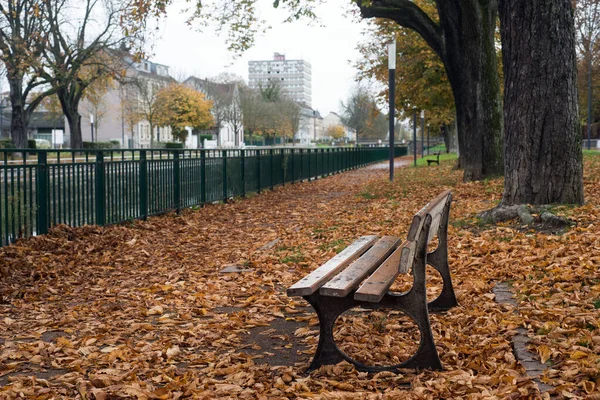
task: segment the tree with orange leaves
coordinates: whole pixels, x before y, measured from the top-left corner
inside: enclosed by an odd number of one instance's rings
[[[170,126],[173,131],[173,136],[182,142],[184,142],[187,136],[186,126],[198,129],[206,129],[210,127],[214,124],[214,119],[211,113],[212,102],[205,99],[204,94],[182,84],[173,84],[159,90],[157,94],[156,102],[157,116],[157,122],[159,125]]]

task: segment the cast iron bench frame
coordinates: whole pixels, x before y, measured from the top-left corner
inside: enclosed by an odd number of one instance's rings
[[[437,163],[435,164],[439,165],[439,160],[441,152],[436,152],[432,154],[437,157],[434,159],[427,159],[428,166],[429,166],[433,163]]]
[[[357,370],[372,372],[405,368],[443,370],[435,345],[429,321],[429,311],[444,311],[458,305],[452,285],[448,262],[447,237],[449,214],[452,196],[450,191],[445,191],[414,215],[407,239],[400,245],[400,238],[387,236],[380,239],[376,236],[363,236],[327,262],[287,289],[287,296],[303,296],[311,305],[318,315],[320,330],[318,346],[308,371],[316,369],[323,365],[336,364],[344,360],[355,365]],[[416,353],[406,361],[393,366],[369,366],[352,359],[338,348],[333,337],[334,324],[339,316],[346,311],[356,307],[371,309],[387,308],[401,310],[413,320],[420,332],[420,342]],[[426,291],[426,264],[436,269],[443,279],[442,291],[436,299],[427,304]],[[394,293],[389,290],[398,274],[413,271],[413,286],[407,293]],[[427,245],[437,234],[439,247],[428,253]]]

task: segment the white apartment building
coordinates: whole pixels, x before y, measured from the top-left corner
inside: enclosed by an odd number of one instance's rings
[[[249,61],[248,65],[249,77],[249,87],[255,89],[268,82],[277,82],[281,89],[281,92],[296,102],[305,104],[306,106],[311,107],[312,99],[312,85],[311,64],[303,60],[286,60],[285,55],[275,52],[273,60]]]

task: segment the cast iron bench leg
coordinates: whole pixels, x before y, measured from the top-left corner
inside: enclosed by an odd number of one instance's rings
[[[430,311],[444,311],[449,309],[458,305],[452,284],[448,261],[447,232],[448,234],[448,212],[443,212],[438,232],[438,245],[437,249],[427,255],[427,263],[439,272],[443,280],[443,287],[439,296],[427,305]]]

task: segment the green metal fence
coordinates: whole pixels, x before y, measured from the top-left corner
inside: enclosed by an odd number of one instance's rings
[[[213,202],[221,201],[293,182],[314,179],[356,168],[387,159],[389,155],[389,148],[272,148],[224,150],[140,150],[0,150],[0,246],[10,244],[17,239],[47,233],[51,226],[65,224],[73,227],[92,224],[100,225],[113,224]],[[396,147],[395,156],[407,155],[407,147]]]

